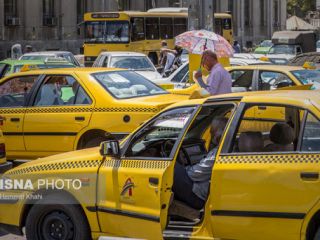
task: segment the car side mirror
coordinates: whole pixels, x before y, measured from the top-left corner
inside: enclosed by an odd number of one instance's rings
[[[120,158],[121,154],[119,143],[117,140],[107,140],[109,141],[102,142],[100,146],[100,154],[105,157],[108,156],[116,158]]]

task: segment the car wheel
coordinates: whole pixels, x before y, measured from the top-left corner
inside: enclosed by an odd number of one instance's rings
[[[105,137],[99,136],[97,137],[96,137],[87,141],[83,146],[82,149],[87,148],[95,147],[100,145],[100,143],[107,140]]]
[[[28,215],[26,221],[26,236],[28,240],[84,240],[91,239],[91,235],[89,226],[87,221],[79,205],[68,205],[48,204],[48,200],[52,203],[53,198],[45,198],[47,199],[40,200],[37,204],[33,206]]]

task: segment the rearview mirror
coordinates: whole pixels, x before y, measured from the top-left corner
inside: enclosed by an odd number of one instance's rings
[[[100,146],[100,154],[103,156],[108,156],[116,158],[120,158],[121,154],[120,153],[120,149],[119,142],[116,140],[107,140],[109,141],[102,142]]]

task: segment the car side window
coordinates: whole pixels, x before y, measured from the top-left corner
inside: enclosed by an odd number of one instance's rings
[[[23,76],[12,78],[8,80],[0,85],[0,107],[21,107],[25,105],[25,102],[29,93],[31,89],[38,77],[37,75],[32,75],[34,76]]]
[[[177,82],[177,83],[181,82],[185,82],[183,81],[185,76],[189,69],[189,65],[186,65],[186,66],[182,68],[180,72],[179,72],[173,77],[171,81],[173,82]]]
[[[310,113],[308,113],[306,120],[305,127],[303,133],[302,141],[301,150],[305,152],[309,152],[320,151],[320,124],[319,120]]]
[[[235,70],[231,72],[230,72],[232,80],[232,91],[234,92],[251,91],[252,89],[253,71],[254,70]]]
[[[293,81],[285,74],[283,73],[271,71],[261,71],[259,75],[259,90],[273,90],[278,89],[284,87],[294,86],[295,85]]]
[[[100,66],[104,67],[108,67],[108,56],[105,56],[102,62],[102,65]]]
[[[34,106],[49,106],[70,105],[75,105],[90,104],[91,100],[80,85],[72,76],[64,75],[51,75],[46,77],[43,83],[39,89],[35,99]]]
[[[125,157],[131,157],[135,158],[139,157],[150,158],[168,158],[171,156],[173,148],[180,136],[183,132],[183,130],[191,117],[196,107],[185,107],[187,108],[174,109],[163,113],[147,125],[139,132],[134,136],[125,153]]]
[[[236,134],[234,135],[230,152],[244,153],[257,152],[291,152],[296,150],[297,146],[301,122],[301,117],[304,113],[304,111],[294,107],[284,106],[276,106],[260,105],[258,106],[251,106],[246,109],[240,120]]]

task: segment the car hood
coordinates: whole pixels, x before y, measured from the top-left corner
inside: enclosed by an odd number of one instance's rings
[[[134,103],[138,105],[151,106],[158,108],[158,110],[160,110],[174,103],[187,100],[190,98],[190,95],[170,94],[171,93],[167,94],[163,94],[159,95],[136,98],[135,97]]]
[[[64,163],[68,163],[76,165],[82,162],[84,162],[89,165],[99,167],[101,161],[102,163],[102,158],[99,152],[99,147],[94,147],[96,148],[92,148],[74,151],[45,157],[30,161],[21,165],[10,170],[5,173],[6,175],[15,174],[20,171],[23,173],[28,173],[27,169],[28,170],[32,170],[32,172],[38,172],[45,173],[40,166],[59,166]],[[85,164],[80,166],[85,167]],[[53,170],[50,167],[49,170]]]
[[[161,78],[161,76],[158,72],[154,71],[134,71],[137,73],[141,75],[150,80],[152,80],[156,79]]]

